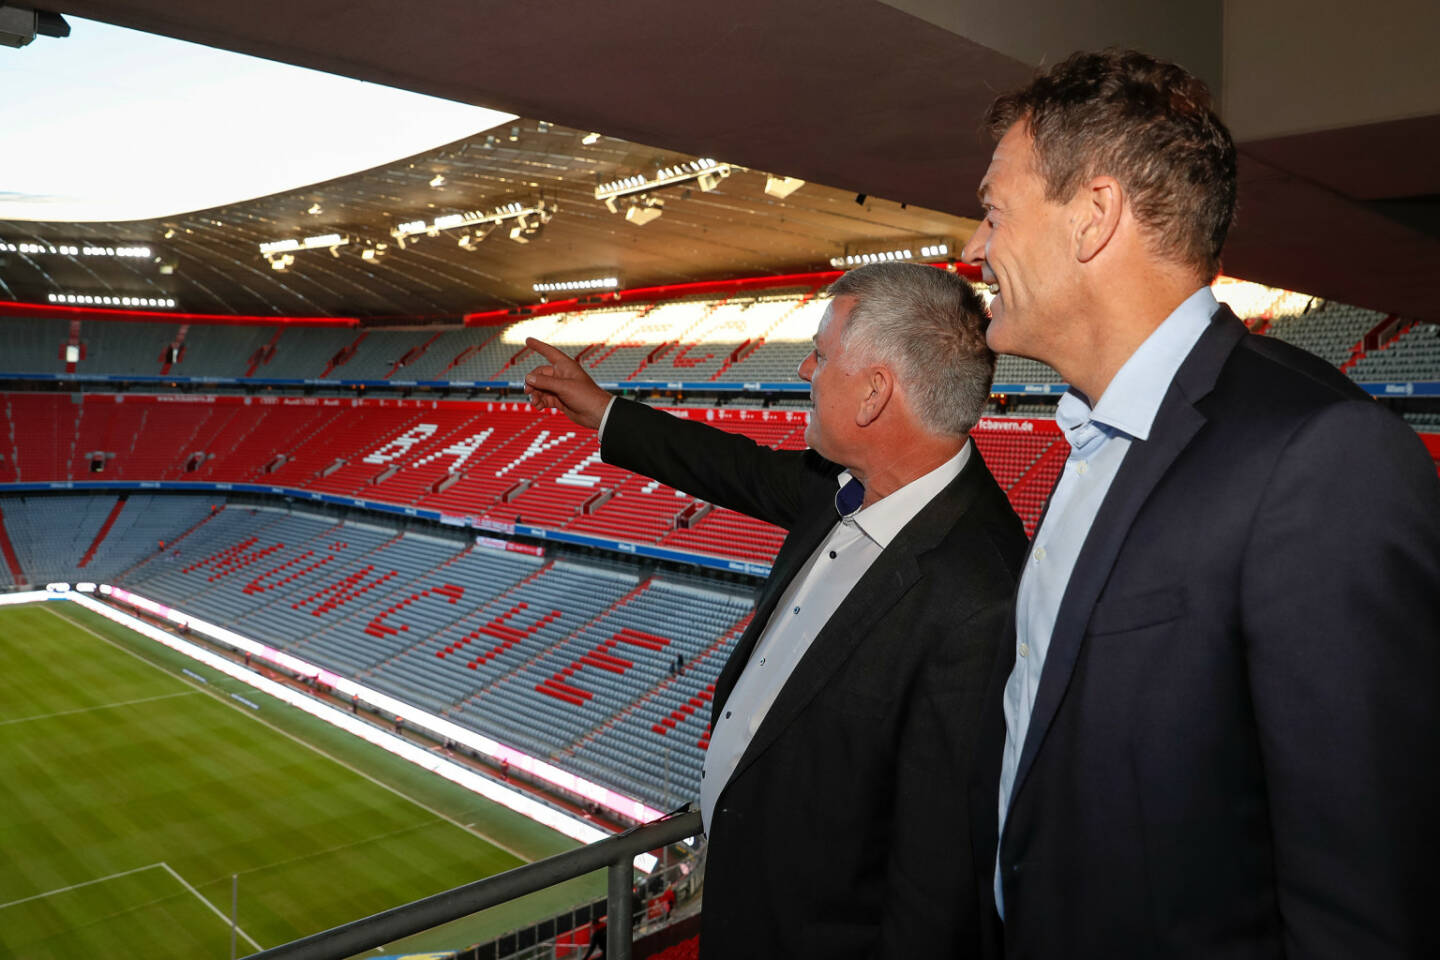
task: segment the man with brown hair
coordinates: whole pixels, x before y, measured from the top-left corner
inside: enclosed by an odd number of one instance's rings
[[[839,278],[799,375],[810,384],[813,403],[804,451],[775,451],[745,438],[608,395],[574,360],[544,343],[529,342],[551,362],[526,377],[533,401],[600,431],[603,459],[787,529],[750,624],[717,679],[699,800],[709,844],[700,948],[706,960],[818,960],[974,956],[980,945],[979,898],[968,846],[936,835],[963,813],[981,701],[999,644],[1024,547],[1023,527],[969,439],[987,397],[995,361],[982,336],[983,307],[967,282],[940,269],[888,262],[855,269]]]
[[[1051,364],[1071,385],[1056,414],[1072,449],[1021,574],[1011,647],[1003,653],[984,721],[980,783],[972,793],[977,856],[992,887],[1006,957],[1436,957],[1434,856],[1440,849],[1440,708],[1440,482],[1414,433],[1325,362],[1276,340],[1254,336],[1209,293],[1235,203],[1236,151],[1202,84],[1179,67],[1130,51],[1077,54],[995,103],[987,119],[998,144],[979,192],[986,217],[964,251],[992,289],[990,346]]]

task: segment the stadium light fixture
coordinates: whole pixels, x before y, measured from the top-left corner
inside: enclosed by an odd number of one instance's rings
[[[595,186],[595,198],[604,202],[612,213],[620,212],[615,202],[619,198],[684,183],[695,182],[703,192],[714,191],[721,181],[731,175],[734,169],[733,165],[708,158],[701,158],[657,169],[652,176],[634,175]]]
[[[765,193],[778,199],[784,199],[806,184],[806,180],[785,176],[778,176],[771,174],[766,174]]]
[[[58,243],[25,241],[0,241],[0,251],[28,255],[50,255],[80,257],[102,257],[148,259],[153,255],[150,247],[134,245],[116,246],[77,242],[62,242]]]
[[[328,248],[332,249],[348,245],[351,239],[336,233],[332,233],[297,239],[290,239],[260,243],[259,248],[261,253],[267,257],[304,250]]]
[[[915,241],[898,243],[892,240],[866,244],[847,245],[845,255],[830,258],[830,265],[837,269],[846,269],[881,262],[905,262],[909,261],[926,262],[949,258],[954,248],[953,240],[947,238],[919,238]]]
[[[47,297],[49,303],[60,305],[93,306],[145,309],[173,309],[177,302],[172,298],[148,296],[118,295],[101,295],[66,293],[50,293]]]
[[[545,294],[557,292],[586,292],[598,290],[616,290],[620,288],[621,284],[619,277],[613,274],[596,276],[582,279],[573,279],[542,281],[533,283],[531,288],[537,293]]]
[[[581,144],[588,146],[595,144],[601,139],[601,134],[597,132],[591,132],[581,139]]]
[[[445,177],[442,174],[438,173],[427,183],[433,189],[438,189],[444,186],[447,181]]]
[[[509,220],[519,221],[526,242],[538,232],[538,227],[547,224],[558,208],[555,203],[542,198],[529,202],[514,201],[494,208],[490,211],[468,211],[443,215],[428,223],[422,219],[399,224],[390,231],[403,249],[405,242],[421,234],[436,236],[443,231],[470,227],[497,226]]]
[[[626,209],[626,220],[638,226],[643,226],[660,217],[663,212],[663,206],[659,204],[651,205],[635,204]]]

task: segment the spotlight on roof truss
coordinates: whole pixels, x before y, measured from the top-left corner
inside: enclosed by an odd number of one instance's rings
[[[664,199],[644,194],[628,206],[625,212],[625,217],[627,221],[637,226],[643,226],[660,217],[663,213]]]
[[[537,293],[545,294],[561,292],[566,293],[577,293],[599,291],[612,291],[620,288],[621,281],[614,271],[596,271],[595,275],[578,278],[564,278],[539,281],[532,284],[532,289]]]
[[[436,236],[442,231],[488,226],[492,229],[504,222],[514,220],[521,221],[522,231],[528,238],[538,232],[538,227],[547,224],[558,208],[554,202],[542,198],[531,201],[515,201],[496,207],[489,211],[470,211],[448,214],[436,218],[432,221],[418,220],[401,223],[390,231],[403,248],[405,241],[421,234]]]
[[[603,201],[611,212],[619,213],[616,200],[622,197],[647,193],[656,189],[693,182],[706,192],[712,191],[736,169],[733,165],[708,158],[700,158],[695,160],[681,162],[657,169],[652,176],[635,175],[597,185],[594,194],[597,200]]]
[[[881,262],[928,262],[950,259],[955,248],[952,238],[943,237],[927,237],[910,240],[885,240],[846,245],[844,256],[832,257],[829,262],[834,269],[846,269]]]
[[[780,199],[784,199],[806,184],[806,180],[785,176],[778,176],[767,173],[764,191],[767,195]]]
[[[259,245],[260,253],[268,258],[274,255],[314,249],[329,249],[334,253],[341,247],[350,244],[350,238],[337,233],[266,242]]]
[[[57,13],[13,5],[0,4],[0,44],[18,49],[27,45],[38,35],[60,38],[69,37],[70,25]]]

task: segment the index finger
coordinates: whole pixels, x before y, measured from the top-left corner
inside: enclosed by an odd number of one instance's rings
[[[557,364],[574,359],[557,348],[545,342],[532,337],[527,337],[525,342],[527,347],[536,351],[552,364]]]

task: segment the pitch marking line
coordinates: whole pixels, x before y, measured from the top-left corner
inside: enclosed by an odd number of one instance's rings
[[[438,820],[426,820],[409,826],[305,854],[283,860],[262,864],[258,866],[238,871],[239,876],[246,876],[263,872],[275,868],[303,862],[345,850],[428,828],[444,821]]]
[[[121,707],[140,704],[178,697],[193,695],[201,691],[195,690],[187,690],[178,692],[118,702],[103,704],[46,714],[15,718],[0,721],[0,726],[22,723]]]
[[[153,869],[162,869],[220,918],[228,928],[231,920],[167,863],[162,861],[115,873],[102,877],[54,889],[27,897],[0,904],[0,910],[10,907],[68,892]],[[236,932],[258,951],[264,948],[237,925]]]
[[[220,918],[228,928],[231,924],[231,920],[223,912],[207,899],[166,862],[156,864],[167,872],[202,903]],[[260,944],[247,934],[243,929],[235,926],[237,933],[258,951],[263,949]]]
[[[102,877],[58,888],[23,898],[0,904],[1,909],[37,900],[137,873],[157,868],[163,865],[155,863],[115,873]]]
[[[479,830],[461,823],[457,820],[317,747],[298,736],[276,726],[251,711],[243,709],[216,691],[195,687],[191,692],[207,693],[218,702],[342,767],[444,821],[510,854],[523,863],[535,862],[532,858]],[[168,676],[175,677],[168,670],[60,612],[51,610],[54,615]],[[195,681],[174,677],[192,688]]]

